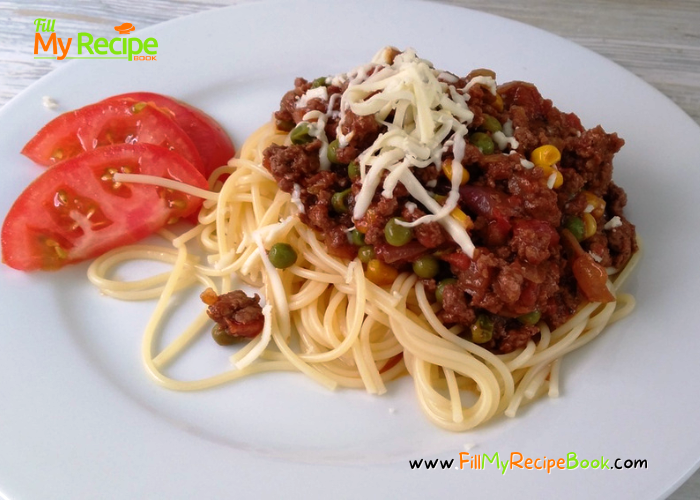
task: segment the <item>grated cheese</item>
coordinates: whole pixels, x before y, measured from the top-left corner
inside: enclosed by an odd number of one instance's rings
[[[42,99],[42,104],[45,108],[50,109],[54,109],[58,107],[58,103],[52,98],[49,96],[43,96]]]
[[[492,134],[492,138],[501,151],[509,147],[512,149],[517,149],[520,143],[513,137],[509,137],[501,131],[497,131]]]
[[[526,169],[531,169],[535,167],[534,163],[526,159],[521,157],[520,159],[520,163],[522,167]]]
[[[362,218],[369,207],[377,189],[382,185],[381,195],[389,199],[399,182],[404,185],[411,195],[431,212],[412,223],[398,222],[409,227],[434,221],[440,223],[467,255],[473,256],[474,246],[464,227],[450,216],[459,199],[459,188],[463,169],[455,167],[461,165],[466,145],[465,136],[474,116],[468,105],[468,89],[475,84],[484,85],[492,93],[497,92],[494,78],[480,76],[472,79],[462,88],[454,87],[460,80],[453,75],[436,70],[428,61],[419,58],[411,48],[390,59],[385,48],[375,56],[372,63],[358,67],[347,74],[348,86],[341,98],[337,136],[341,146],[347,145],[352,138],[342,133],[343,121],[349,110],[359,116],[373,115],[388,128],[359,158],[362,187],[355,200],[353,216],[356,220]],[[440,166],[445,139],[451,142],[454,155],[452,185],[444,206],[439,205],[412,173],[411,168],[425,168],[431,165]],[[507,144],[517,148],[517,140],[503,137]],[[382,182],[385,170],[389,172]],[[385,121],[394,112],[390,121]]]
[[[320,86],[316,88],[310,88],[305,94],[300,97],[295,106],[297,109],[306,107],[309,101],[313,99],[319,99],[323,101],[328,101],[328,92],[326,86]]]
[[[321,146],[319,150],[319,154],[320,170],[329,170],[331,164],[328,158],[328,140],[325,131],[325,127],[327,123],[328,117],[325,113],[317,110],[313,110],[306,113],[303,117],[303,123],[306,123],[308,128],[308,132],[310,136],[317,138],[321,141]]]
[[[622,222],[619,216],[614,216],[604,225],[604,229],[607,230],[611,230],[616,228],[622,226]]]
[[[295,182],[291,196],[291,200],[297,208],[300,213],[305,214],[305,208],[300,198],[301,190],[301,186]]]

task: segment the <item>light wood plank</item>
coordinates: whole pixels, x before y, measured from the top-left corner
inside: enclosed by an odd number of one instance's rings
[[[696,121],[700,123],[700,3],[696,0],[594,0],[583,2],[576,0],[503,0],[496,2],[485,0],[448,0],[447,3],[468,7],[530,24],[567,38],[607,57],[633,72],[671,98]],[[88,31],[96,35],[112,35],[115,21],[128,21],[141,28],[171,19],[238,2],[219,0],[144,0],[137,2],[122,0],[99,2],[92,0],[67,0],[60,2],[0,1],[0,106],[62,63],[55,61],[35,61],[28,56],[33,47],[33,20],[37,17],[57,18],[67,31]],[[700,498],[700,473],[696,473],[678,491],[671,495],[670,500],[696,500]]]

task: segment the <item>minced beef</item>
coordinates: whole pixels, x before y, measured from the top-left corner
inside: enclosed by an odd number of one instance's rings
[[[302,183],[309,177],[318,172],[320,165],[318,153],[321,146],[321,142],[317,140],[305,145],[294,145],[286,147],[274,144],[265,149],[264,153],[263,164],[275,177],[280,184],[280,188],[284,191],[289,192],[293,190],[295,183]]]
[[[359,116],[347,109],[341,119],[339,98],[332,99],[333,109],[327,109],[328,101],[310,99],[304,107],[297,108],[299,99],[312,85],[304,79],[296,79],[294,89],[284,95],[275,118],[285,131],[301,122],[305,113],[315,109],[329,114],[325,132],[329,142],[335,140],[338,126],[348,142],[337,148],[335,162],[328,171],[320,171],[319,152],[322,144],[317,139],[303,145],[271,146],[264,152],[264,166],[272,173],[283,191],[292,192],[297,184],[305,210],[300,219],[316,231],[332,254],[347,259],[355,258],[358,247],[352,244],[347,234],[354,229],[362,233],[365,245],[371,245],[378,260],[401,270],[410,270],[413,262],[428,255],[440,260],[440,271],[434,278],[424,280],[427,293],[434,296],[440,281],[448,278],[457,281],[442,288],[442,308],[437,315],[446,326],[461,325],[467,333],[482,314],[494,325],[492,339],[482,345],[495,352],[506,353],[522,347],[540,330],[521,318],[535,312],[553,329],[565,322],[585,299],[571,269],[574,261],[585,253],[587,265],[623,267],[637,249],[635,227],[622,215],[627,199],[624,190],[612,182],[613,157],[625,143],[615,134],[608,134],[599,126],[586,131],[576,114],[561,112],[531,84],[515,81],[498,87],[497,97],[480,85],[470,87],[467,104],[475,115],[468,132],[485,131],[482,127],[489,116],[512,128],[518,149],[485,154],[467,140],[462,163],[470,175],[469,182],[460,189],[459,209],[469,218],[468,232],[477,249],[472,259],[463,253],[439,223],[431,222],[415,227],[412,241],[396,248],[385,241],[385,226],[394,216],[412,222],[430,211],[412,198],[400,182],[389,199],[384,197],[379,188],[361,220],[352,220],[353,203],[362,186],[359,177],[350,177],[349,165],[387,129],[372,116]],[[553,190],[548,184],[542,168],[528,168],[520,159],[528,159],[537,147],[552,144],[562,153],[558,168],[564,183]],[[581,241],[572,240],[565,225],[570,218],[582,218],[590,212],[589,201],[591,195],[604,202],[604,208],[595,211],[596,233]],[[451,184],[437,165],[422,168],[410,167],[414,175],[442,204]],[[347,210],[336,211],[331,204],[332,195],[349,189]],[[328,96],[344,92],[348,84],[327,87]],[[603,226],[617,215],[622,225],[607,230]],[[443,162],[454,157],[451,145],[444,147]],[[464,85],[471,75],[457,83]]]
[[[265,321],[260,304],[260,297],[256,294],[252,297],[248,297],[243,291],[238,290],[219,295],[209,288],[201,294],[201,300],[208,305],[207,312],[210,318],[216,322],[226,334],[232,337],[240,337],[251,338],[256,336],[262,331]]]

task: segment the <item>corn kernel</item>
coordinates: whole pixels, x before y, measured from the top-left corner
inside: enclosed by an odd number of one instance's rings
[[[551,145],[545,145],[537,148],[532,152],[530,160],[537,166],[552,166],[561,160],[561,154],[557,148]]]
[[[538,165],[544,172],[544,178],[545,182],[549,185],[550,181],[550,177],[554,174],[555,175],[554,180],[551,186],[551,189],[556,189],[560,187],[563,183],[563,176],[560,171],[551,166],[547,165]]]
[[[584,213],[582,218],[584,225],[584,240],[589,238],[595,234],[597,230],[597,224],[595,218],[589,213]]]
[[[563,180],[564,182],[563,176],[559,170],[555,170],[555,179],[553,185],[553,189],[557,189],[563,185]]]
[[[450,215],[455,219],[463,226],[465,230],[469,230],[473,228],[474,224],[471,218],[467,215],[459,208],[455,208]]]
[[[584,191],[584,193],[588,207],[589,206],[593,208],[590,211],[591,215],[596,219],[601,217],[604,213],[606,205],[606,201],[601,198],[588,191]]]
[[[390,285],[394,282],[398,275],[398,271],[394,268],[377,259],[373,259],[368,262],[365,273],[365,277],[374,283],[380,286]]]
[[[453,160],[449,159],[442,163],[442,170],[446,177],[451,181],[452,179],[452,166]],[[463,185],[468,182],[470,177],[469,172],[460,165],[460,167],[462,170],[462,177],[459,185]]]
[[[503,99],[500,94],[496,94],[494,101],[491,105],[498,111],[503,111],[504,105]]]

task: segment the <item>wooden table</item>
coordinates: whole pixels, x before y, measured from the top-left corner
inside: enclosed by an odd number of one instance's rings
[[[446,2],[514,19],[560,35],[601,54],[625,67],[669,97],[700,124],[700,0],[593,0],[582,2],[575,0],[505,0],[494,2],[487,0],[451,0]],[[27,50],[33,43],[33,21],[37,16],[59,19],[63,28],[69,31],[93,31],[97,28],[113,27],[115,19],[122,19],[127,12],[129,21],[141,28],[174,18],[235,3],[222,0],[156,0],[96,2],[92,0],[64,0],[59,2],[0,1],[0,106],[62,63],[54,60],[32,60]],[[696,500],[700,498],[700,471],[669,497],[673,500]]]

